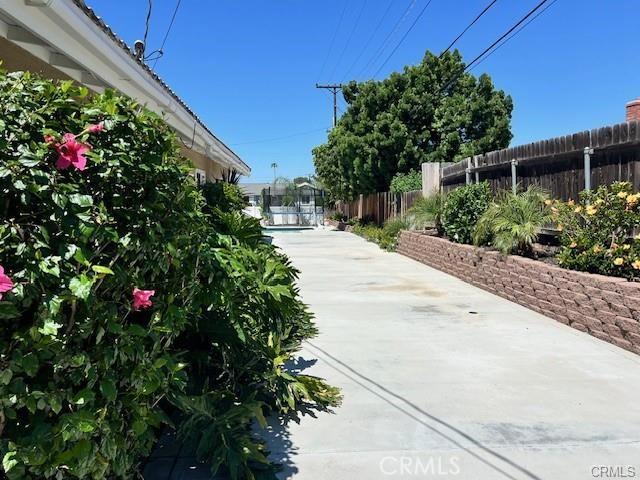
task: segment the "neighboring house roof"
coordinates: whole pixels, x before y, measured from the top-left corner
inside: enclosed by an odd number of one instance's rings
[[[98,90],[103,87],[112,87],[146,104],[148,108],[164,115],[168,123],[183,137],[190,147],[210,158],[216,159],[246,175],[250,172],[250,167],[234,152],[219,139],[175,92],[154,72],[142,60],[138,59],[126,43],[114,33],[108,25],[82,0],[12,0],[0,3],[0,34],[82,83]]]
[[[245,194],[249,196],[254,195],[261,195],[263,190],[272,186],[272,183],[242,183],[238,185],[245,193]]]
[[[312,184],[308,182],[303,182],[296,185],[297,188],[303,188],[307,187],[312,189],[316,189],[316,187]]]

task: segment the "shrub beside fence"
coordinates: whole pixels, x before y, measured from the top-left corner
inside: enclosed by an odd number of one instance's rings
[[[382,192],[365,195],[359,195],[355,200],[338,202],[335,209],[348,219],[355,218],[369,220],[379,225],[392,218],[402,218],[415,202],[418,199],[422,197],[422,190],[417,190],[398,194],[394,194],[390,192]]]

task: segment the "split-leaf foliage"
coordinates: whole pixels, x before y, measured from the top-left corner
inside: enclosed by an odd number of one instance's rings
[[[3,475],[11,479],[134,478],[142,460],[149,455],[161,429],[175,422],[184,440],[193,442],[200,457],[235,478],[273,478],[275,468],[266,458],[265,446],[249,429],[270,413],[293,416],[309,408],[327,408],[339,403],[339,392],[319,379],[287,371],[285,367],[305,339],[317,333],[310,314],[299,299],[295,281],[297,273],[284,256],[262,241],[258,222],[208,204],[190,175],[175,136],[163,120],[132,100],[109,91],[95,96],[70,82],[56,83],[23,73],[0,74],[0,84],[0,263],[17,286],[0,300],[0,452]],[[88,125],[103,121],[107,131],[82,137],[91,147],[86,171],[55,169],[55,152],[42,141],[45,134],[79,133]],[[155,290],[152,308],[135,312],[131,307],[132,288]]]

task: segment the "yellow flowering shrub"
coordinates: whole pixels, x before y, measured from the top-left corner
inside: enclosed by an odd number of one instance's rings
[[[559,264],[567,268],[634,279],[640,277],[640,235],[632,236],[634,232],[640,225],[640,193],[633,193],[631,184],[627,182],[617,182],[607,186],[601,186],[596,190],[582,193],[578,202],[572,201],[566,202],[554,201],[551,210],[561,232],[561,250],[558,255]]]

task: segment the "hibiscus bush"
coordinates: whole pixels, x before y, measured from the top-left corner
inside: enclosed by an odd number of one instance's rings
[[[292,413],[312,407],[327,408],[338,403],[338,392],[319,379],[287,372],[283,366],[298,349],[301,341],[316,333],[309,314],[298,298],[294,282],[297,274],[280,253],[261,242],[253,227],[223,212],[211,213],[189,173],[190,165],[180,157],[175,136],[161,119],[132,100],[109,92],[95,96],[69,82],[54,83],[22,73],[0,74],[0,310],[0,451],[3,474],[9,478],[131,478],[143,458],[150,453],[160,428],[171,423],[169,418],[184,418],[180,433],[196,443],[198,455],[237,478],[249,477],[255,472],[272,473],[261,442],[249,433],[249,425],[269,413]]]
[[[640,225],[640,193],[634,193],[631,184],[627,182],[617,182],[609,185],[600,186],[597,190],[581,192],[579,201],[559,202],[549,202],[551,209],[562,232],[561,238],[562,248],[558,255],[559,264],[567,268],[634,279],[640,277],[640,235],[633,236],[634,232]]]

